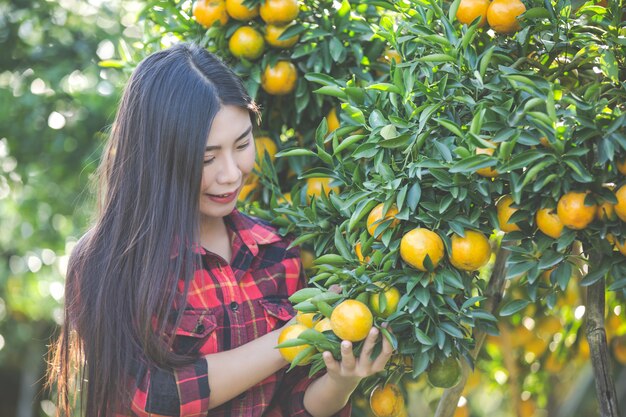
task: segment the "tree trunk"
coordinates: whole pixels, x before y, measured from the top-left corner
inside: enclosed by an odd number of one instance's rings
[[[505,268],[506,262],[509,252],[505,247],[514,244],[511,242],[506,242],[501,244],[496,257],[494,268],[484,295],[486,296],[484,309],[494,314],[502,300],[505,283]],[[463,390],[471,370],[466,361],[462,360],[462,376],[460,382],[455,386],[445,390],[438,404],[434,417],[453,417]],[[471,353],[472,359],[476,359],[481,349],[487,335],[484,331],[475,330],[474,336],[475,342],[475,346]]]
[[[588,287],[587,292],[586,321],[586,335],[590,350],[590,355],[594,376],[597,396],[601,417],[619,417],[616,391],[609,360],[606,333],[604,325],[605,305],[605,282],[603,278]],[[591,253],[589,261],[591,271],[595,265],[602,261],[602,257],[596,253]]]

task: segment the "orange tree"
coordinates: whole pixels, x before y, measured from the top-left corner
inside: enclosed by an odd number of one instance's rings
[[[558,366],[548,362],[548,343],[560,362],[566,360],[571,341],[560,343],[568,333],[585,334],[595,372],[600,414],[617,415],[615,390],[612,384],[604,325],[606,285],[612,305],[623,303],[626,284],[626,262],[623,249],[626,239],[623,161],[626,154],[625,94],[626,54],[623,42],[622,4],[573,4],[569,1],[527,2],[499,9],[501,1],[488,4],[487,23],[482,29],[480,13],[466,24],[455,18],[463,0],[448,4],[427,0],[419,2],[394,2],[396,16],[383,16],[373,29],[401,54],[401,63],[392,65],[389,80],[358,87],[345,80],[317,76],[310,78],[325,87],[318,92],[341,99],[345,125],[365,130],[343,138],[321,123],[315,135],[318,164],[301,175],[302,180],[323,177],[332,179],[325,192],[312,196],[305,180],[290,189],[291,204],[271,204],[285,230],[299,231],[298,243],[309,244],[316,253],[310,281],[321,287],[340,286],[340,295],[324,301],[319,295],[296,297],[296,308],[329,316],[344,299],[366,300],[378,294],[382,305],[386,288],[399,288],[402,295],[394,313],[375,319],[375,326],[387,321],[400,354],[411,359],[408,366],[392,364],[386,376],[392,382],[408,369],[415,378],[426,371],[432,384],[448,388],[460,379],[449,364],[441,370],[440,362],[474,363],[483,332],[494,333],[496,318],[489,312],[500,296],[478,273],[490,250],[484,241],[496,229],[502,242],[494,272],[510,281],[506,302],[496,312],[504,329],[507,320],[539,339],[523,359],[553,370]],[[570,281],[589,290],[585,302],[586,330],[579,329],[580,310],[554,310],[559,303],[566,302]],[[445,393],[435,415],[452,415],[460,393],[458,385]],[[511,401],[519,416],[532,408],[526,396]],[[368,214],[380,203],[384,207],[374,224],[368,220]],[[287,159],[304,151],[294,148],[278,154]],[[546,379],[534,385],[550,391]],[[511,363],[512,370],[517,358],[500,358]],[[305,334],[302,343],[319,335]],[[578,350],[585,349],[579,336]],[[564,330],[562,320],[571,320]]]

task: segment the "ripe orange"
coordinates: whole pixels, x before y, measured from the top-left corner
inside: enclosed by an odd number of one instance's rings
[[[323,319],[319,321],[315,324],[314,329],[315,330],[321,333],[322,332],[332,330],[330,319],[326,318],[323,318]]]
[[[296,83],[298,77],[296,68],[294,64],[288,61],[278,61],[274,67],[267,65],[262,75],[261,86],[268,94],[275,95],[285,95],[290,93],[295,89]]]
[[[385,308],[381,310],[380,297],[382,293],[371,293],[369,301],[369,305],[372,311],[375,315],[379,317],[386,318],[390,316],[396,312],[401,296],[400,291],[395,287],[391,286],[383,290],[382,295],[385,299]],[[381,284],[376,283],[379,287],[383,288],[385,287]]]
[[[371,393],[369,402],[372,412],[378,417],[398,417],[404,407],[404,398],[399,388],[393,384],[389,383],[385,385],[377,385]]]
[[[599,220],[604,221],[611,221],[616,219],[614,204],[607,201],[603,201],[602,203],[598,205],[596,215]]]
[[[497,211],[497,215],[499,223],[500,229],[504,232],[511,232],[520,230],[519,226],[515,223],[509,223],[510,217],[519,209],[510,207],[514,200],[510,195],[506,195],[499,199],[496,205]]]
[[[258,182],[259,180],[257,176],[253,174],[250,174],[243,185],[239,193],[238,197],[238,201],[244,202],[248,199],[254,199],[254,195],[258,188]]]
[[[330,322],[332,330],[340,339],[355,342],[365,339],[373,325],[373,316],[367,305],[357,300],[349,299],[342,302],[334,308],[330,318]]]
[[[263,53],[265,45],[265,42],[262,35],[257,31],[251,27],[247,26],[242,26],[234,32],[229,41],[229,50],[235,57],[242,58],[249,60],[254,60],[260,57]]]
[[[300,311],[298,311],[296,315],[296,322],[305,326],[308,328],[312,328],[321,320],[319,317],[315,320],[316,313],[304,313]]]
[[[261,165],[265,158],[265,153],[267,153],[272,163],[275,161],[276,157],[277,150],[277,146],[275,142],[270,138],[266,136],[255,137],[256,156],[256,160],[254,168],[260,172],[263,165]]]
[[[619,251],[622,255],[626,256],[626,239],[623,236],[622,239],[625,239],[620,243],[619,239],[615,239],[612,235],[608,235],[607,234],[607,239],[611,236],[611,237],[613,240],[614,245]]]
[[[402,59],[400,55],[397,51],[390,49],[386,49],[383,53],[378,59],[379,62],[390,64],[392,60],[397,64],[401,63]]]
[[[361,263],[367,263],[369,262],[371,258],[369,256],[365,257],[363,256],[362,251],[362,247],[361,242],[357,242],[355,246],[355,252],[357,256],[357,257]]]
[[[486,167],[484,168],[480,168],[476,170],[476,173],[484,177],[493,178],[498,176],[498,172],[492,167]],[[476,148],[475,152],[477,155],[480,154],[493,155],[495,150],[492,148]]]
[[[276,48],[285,49],[289,48],[293,46],[297,43],[299,39],[299,35],[296,35],[289,38],[283,40],[279,40],[279,38],[286,29],[293,24],[289,24],[282,26],[267,24],[265,32],[265,39],[267,43],[271,46]]]
[[[328,128],[328,133],[330,133],[334,131],[340,127],[340,123],[338,117],[336,109],[333,107],[329,112],[326,117]]]
[[[381,203],[376,206],[372,210],[369,214],[366,223],[368,232],[372,236],[374,236],[377,229],[381,224],[383,222],[387,220],[394,219],[388,227],[394,228],[401,222],[397,219],[394,218],[399,212],[395,204],[390,207],[387,212],[383,219],[383,211],[384,203]],[[378,235],[378,240],[380,240],[380,235]]]
[[[259,15],[259,7],[258,5],[252,8],[250,8],[243,4],[244,0],[226,0],[226,9],[230,17],[237,20],[242,21],[248,21],[254,18]]]
[[[226,8],[226,4],[224,0],[198,0],[193,4],[192,13],[198,23],[207,28],[213,27],[214,23],[219,21],[221,26],[223,26],[228,22],[229,18]]]
[[[298,324],[292,324],[284,327],[279,336],[278,341],[278,345],[288,340],[296,339],[303,331],[307,329],[306,325]],[[279,351],[281,355],[287,362],[291,363],[299,353],[309,347],[311,345],[305,344],[300,346],[281,348],[280,347]],[[311,358],[309,357],[301,361],[298,365],[305,365],[311,362]]]
[[[554,209],[548,208],[542,208],[537,212],[536,217],[536,222],[538,229],[546,235],[554,239],[558,239],[561,235],[563,230],[564,225],[563,224],[556,213],[554,213]]]
[[[622,185],[616,193],[617,203],[614,207],[616,215],[623,221],[626,222],[626,185]]]
[[[626,157],[624,158],[623,158],[616,160],[616,166],[618,170],[621,174],[626,175]]]
[[[526,11],[525,5],[519,0],[493,0],[489,6],[487,12],[487,20],[491,28],[496,32],[506,34],[517,31],[520,27],[517,17]]]
[[[467,402],[466,402],[462,405],[458,405],[454,412],[453,417],[469,417],[469,412]]]
[[[331,186],[330,184],[332,180],[331,178],[323,178],[314,177],[306,179],[307,185],[307,189],[306,194],[309,199],[321,196],[323,192],[325,195],[329,195],[330,191],[332,191],[337,194],[339,193],[339,188],[335,186]]]
[[[461,0],[457,10],[456,17],[461,23],[469,25],[473,20],[480,16],[481,18],[478,24],[479,27],[483,27],[486,22],[487,10],[490,4],[490,0]]]
[[[299,10],[298,0],[264,0],[266,1],[260,5],[260,13],[261,17],[267,24],[284,25],[292,21],[298,16]]]
[[[577,230],[581,230],[585,228],[594,220],[597,209],[597,205],[595,204],[588,206],[584,204],[585,198],[588,193],[586,192],[576,192],[572,191],[567,193],[560,198],[557,207],[557,214],[563,225],[571,229]]]
[[[428,371],[428,380],[432,386],[443,388],[450,388],[458,384],[461,378],[461,363],[454,357],[450,356],[432,363]]]
[[[409,265],[419,270],[423,271],[427,270],[424,264],[425,257],[428,255],[435,269],[443,257],[444,253],[444,247],[442,239],[435,232],[422,228],[415,228],[404,235],[401,240],[400,249],[401,258]]]
[[[535,403],[532,399],[528,399],[526,400],[521,400],[518,404],[518,416],[521,417],[532,417],[536,416],[536,414],[537,408]]]
[[[451,239],[451,248],[449,256],[450,262],[456,268],[467,271],[475,271],[482,267],[489,261],[491,254],[491,247],[488,238],[484,235],[478,232],[470,230],[465,230],[465,237],[454,234]]]

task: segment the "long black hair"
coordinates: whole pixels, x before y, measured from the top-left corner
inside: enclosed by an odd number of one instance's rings
[[[253,120],[258,117],[258,109],[235,74],[216,57],[202,48],[191,44],[180,44],[148,56],[135,69],[124,91],[99,170],[98,208],[95,223],[79,242],[71,255],[67,274],[65,300],[65,321],[50,360],[48,384],[58,387],[57,415],[85,415],[91,417],[108,417],[127,406],[129,388],[124,382],[129,380],[128,370],[138,358],[167,369],[187,363],[193,359],[171,353],[172,340],[157,336],[171,332],[171,326],[178,324],[183,310],[194,265],[193,243],[198,236],[199,218],[199,197],[204,151],[213,119],[223,105],[234,105],[248,110]],[[179,279],[185,279],[184,291],[177,291]],[[77,406],[72,396],[77,390],[81,393]]]

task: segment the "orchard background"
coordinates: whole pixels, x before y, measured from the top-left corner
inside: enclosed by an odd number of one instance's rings
[[[0,266],[0,415],[53,415],[53,405],[37,384],[43,373],[43,354],[60,317],[63,275],[68,252],[87,225],[92,202],[87,188],[123,83],[134,66],[147,54],[180,41],[198,42],[232,65],[263,109],[263,121],[257,133],[258,173],[245,187],[240,208],[274,222],[283,233],[295,233],[313,291],[293,298],[304,326],[324,323],[341,304],[354,307],[345,317],[335,315],[333,330],[309,329],[288,343],[316,370],[323,366],[317,348],[336,350],[341,325],[357,331],[368,327],[367,315],[353,323],[354,312],[373,312],[375,326],[387,325],[398,352],[384,375],[364,381],[353,400],[355,416],[421,416],[580,416],[625,414],[626,373],[626,185],[626,27],[623,2],[515,1],[287,1],[225,1],[3,2],[1,97],[7,112],[0,117],[0,189],[3,262]]]

